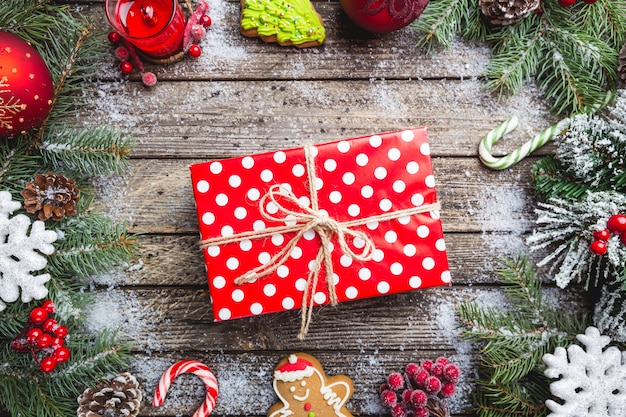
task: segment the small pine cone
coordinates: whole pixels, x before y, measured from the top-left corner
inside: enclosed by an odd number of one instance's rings
[[[520,21],[540,6],[540,0],[480,0],[479,3],[482,14],[493,24],[503,26],[514,24]]]
[[[77,410],[77,417],[135,417],[139,412],[142,394],[135,377],[131,374],[126,372],[109,381],[101,381],[96,388],[87,388],[78,398],[79,407]]]
[[[28,182],[25,189],[20,192],[24,200],[24,207],[27,212],[36,214],[40,221],[44,221],[51,218],[56,221],[61,221],[66,216],[73,216],[77,214],[76,205],[79,198],[78,193],[78,189],[74,179],[67,178],[60,174],[58,175],[51,172],[44,174],[36,174],[34,182]]]
[[[621,49],[619,55],[619,59],[618,74],[620,78],[620,79],[624,84],[626,81],[626,44],[624,44]]]

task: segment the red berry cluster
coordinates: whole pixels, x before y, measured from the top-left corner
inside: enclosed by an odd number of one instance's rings
[[[563,7],[569,7],[573,6],[576,2],[576,0],[558,0],[559,5]],[[598,0],[584,0],[582,1],[586,4],[592,4],[596,2]]]
[[[618,235],[622,244],[626,245],[626,215],[620,214],[613,214],[608,220],[606,229],[597,230],[593,232],[593,237],[594,239],[590,245],[591,252],[598,255],[605,255],[608,249],[607,242],[611,238],[611,233]]]
[[[55,304],[51,301],[47,299],[40,307],[36,307],[31,310],[26,328],[16,337],[12,341],[11,348],[16,351],[23,352],[30,352],[35,362],[39,364],[41,371],[46,373],[51,372],[56,368],[57,364],[66,362],[70,357],[70,351],[65,345],[65,338],[69,332],[66,326],[59,325],[55,319],[50,317],[55,311]]]
[[[435,361],[425,360],[418,363],[409,363],[405,368],[404,373],[396,372],[389,374],[386,381],[379,389],[380,399],[383,406],[390,409],[392,417],[406,417],[410,415],[417,417],[427,417],[431,415],[432,408],[439,410],[444,409],[449,416],[447,399],[453,395],[461,373],[459,367],[444,357],[440,357]]]

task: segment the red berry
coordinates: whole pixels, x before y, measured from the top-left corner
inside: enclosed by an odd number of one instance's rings
[[[607,223],[607,227],[611,232],[619,234],[626,232],[626,215],[620,214],[614,214],[608,219]]]
[[[50,300],[47,300],[43,302],[41,306],[43,308],[51,314],[55,312],[55,306],[54,302]]]
[[[194,44],[190,46],[188,52],[189,56],[193,58],[197,58],[201,56],[202,50],[200,47],[200,46]]]
[[[54,335],[57,337],[62,338],[66,337],[68,333],[68,330],[66,326],[60,325],[54,330]]]
[[[430,377],[430,376],[429,372],[424,369],[421,369],[417,372],[416,372],[413,378],[413,381],[419,386],[423,385],[428,377]]]
[[[397,403],[398,398],[397,397],[396,393],[390,390],[387,390],[382,393],[380,397],[382,405],[389,408],[394,407]]]
[[[55,369],[57,364],[57,360],[54,357],[50,356],[42,359],[40,363],[40,368],[42,372],[46,372],[47,373],[51,372]]]
[[[610,232],[607,228],[602,230],[595,230],[593,233],[593,237],[595,240],[608,241],[610,237]]]
[[[447,398],[451,397],[454,394],[455,390],[455,384],[450,382],[443,384],[440,393],[442,397]]]
[[[442,385],[441,381],[437,378],[433,376],[432,376],[428,378],[427,379],[424,384],[424,389],[428,394],[435,395],[441,390]]]
[[[444,368],[443,372],[443,376],[446,380],[455,384],[457,383],[460,377],[460,369],[455,365],[451,363],[448,363]]]
[[[404,386],[405,381],[403,375],[398,372],[394,372],[389,375],[387,379],[387,382],[392,390],[399,390],[405,387]]]
[[[133,70],[133,65],[128,61],[122,61],[119,66],[120,70],[125,74],[130,74]]]
[[[577,0],[558,0],[559,5],[563,7],[568,7],[572,6],[575,2]]]
[[[47,318],[49,319],[46,319],[42,326],[42,328],[45,332],[52,333],[58,325],[58,324],[56,320],[52,318]]]
[[[425,370],[430,372],[430,370],[433,364],[433,362],[429,360],[423,360],[421,363],[421,365]]]
[[[410,397],[412,393],[412,390],[410,389],[405,389],[402,393],[401,399],[402,397],[402,402],[406,404],[410,403]]]
[[[40,328],[36,327],[35,327],[28,330],[26,335],[29,342],[34,344],[39,336],[44,333],[43,332]]]
[[[436,364],[435,362],[431,368],[431,374],[437,377],[438,378],[442,378],[443,376],[443,374],[444,364],[440,363],[437,362]]]
[[[121,35],[117,32],[111,31],[113,32],[109,32],[108,37],[109,42],[113,44],[116,44],[120,42],[121,40]]]
[[[410,363],[406,365],[405,370],[406,375],[410,378],[412,378],[415,373],[420,369],[419,365],[415,363]]]
[[[412,391],[410,399],[411,404],[415,407],[425,407],[427,404],[428,399],[427,395],[424,391],[417,389],[419,390],[416,390]]]
[[[208,28],[212,23],[210,16],[206,14],[203,14],[200,18],[200,23],[206,28]]]
[[[44,322],[48,316],[48,311],[45,309],[41,307],[37,307],[32,309],[29,316],[31,322],[35,324],[40,324]]]
[[[597,240],[595,240],[590,244],[590,248],[591,252],[600,256],[606,254],[607,250],[607,246],[605,242]]]
[[[37,337],[36,342],[37,347],[41,349],[51,346],[53,342],[53,337],[46,333],[43,333]]]
[[[387,390],[389,390],[391,389],[389,385],[390,384],[384,383],[379,387],[379,393],[381,393]]]
[[[63,346],[58,348],[54,351],[53,356],[57,363],[63,363],[70,359],[71,354],[70,350],[66,347]]]
[[[451,361],[445,357],[438,357],[435,362],[438,363],[442,363],[440,364],[446,365]]]
[[[59,337],[54,337],[56,338],[53,338],[51,346],[52,347],[56,349],[65,345],[65,343],[64,339]]]
[[[426,407],[419,407],[414,410],[414,417],[429,417],[430,415],[429,409]]]
[[[398,404],[391,408],[391,416],[394,417],[405,417],[408,415],[402,406],[403,405]]]

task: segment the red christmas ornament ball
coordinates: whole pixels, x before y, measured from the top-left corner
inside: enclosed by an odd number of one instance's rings
[[[428,0],[341,0],[341,6],[350,19],[359,26],[368,31],[378,33],[388,33],[402,28],[408,25],[418,18],[428,4]]]
[[[42,123],[49,113],[53,102],[54,87],[51,73],[41,55],[27,42],[14,34],[0,30],[0,137],[12,137],[21,133],[26,133]]]

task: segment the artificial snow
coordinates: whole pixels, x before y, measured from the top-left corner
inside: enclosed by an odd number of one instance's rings
[[[36,219],[32,224],[29,217],[23,214],[19,214],[9,218],[10,214],[21,208],[21,203],[12,200],[11,194],[7,191],[0,191],[0,301],[0,312],[6,308],[5,302],[15,302],[20,296],[21,287],[21,301],[24,303],[45,298],[49,292],[44,284],[51,279],[49,274],[32,275],[31,272],[39,271],[46,267],[47,259],[44,255],[51,255],[55,249],[51,243],[57,240],[57,232],[45,229],[45,223]]]
[[[611,341],[608,336],[601,335],[598,329],[594,327],[588,327],[583,335],[577,335],[578,341],[584,345],[586,350],[577,345],[571,345],[566,349],[558,346],[553,354],[544,354],[543,361],[547,366],[544,374],[550,378],[561,378],[550,384],[551,393],[562,400],[560,403],[550,399],[546,401],[546,405],[552,413],[547,417],[625,417],[626,410],[626,352],[622,352],[616,347],[610,347],[603,350]]]

